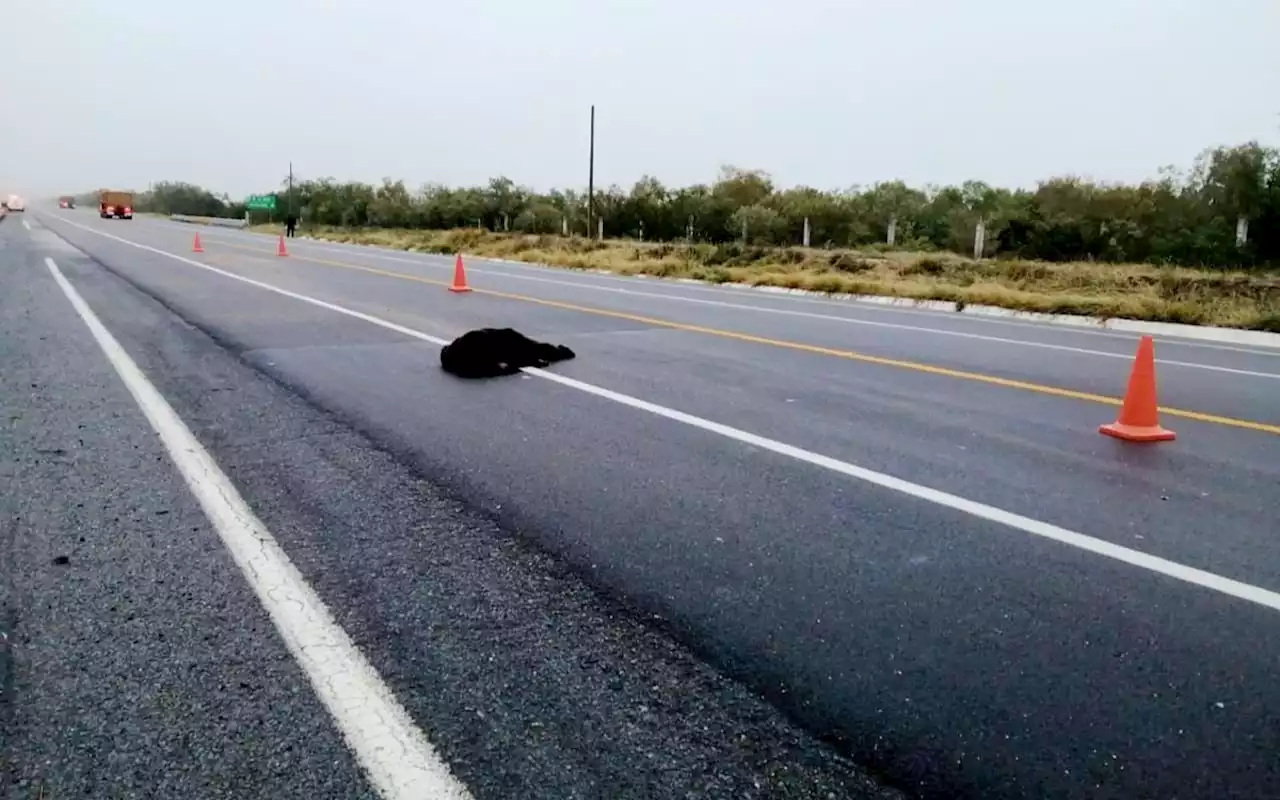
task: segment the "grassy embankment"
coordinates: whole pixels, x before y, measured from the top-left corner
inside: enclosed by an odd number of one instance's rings
[[[1280,332],[1280,271],[1225,271],[1135,264],[1053,263],[998,259],[977,261],[952,254],[864,250],[839,250],[647,243],[540,235],[501,234],[477,230],[440,231],[316,228],[302,234],[332,241],[379,245],[403,250],[511,259],[574,269],[597,269],[625,275],[637,274],[804,289],[822,292],[878,295],[982,305],[1029,311],[1221,326]],[[278,234],[278,226],[255,226],[255,230]]]

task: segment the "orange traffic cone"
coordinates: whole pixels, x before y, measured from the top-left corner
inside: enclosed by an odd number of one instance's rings
[[[473,291],[467,284],[465,272],[462,256],[459,252],[456,258],[453,282],[449,289],[452,292],[460,293]]]
[[[1151,336],[1143,336],[1140,341],[1122,407],[1116,422],[1099,427],[1100,433],[1119,439],[1134,442],[1147,442],[1170,441],[1176,438],[1175,433],[1160,426],[1158,419],[1158,411],[1154,357],[1154,344]]]
[[[289,255],[285,243],[285,239],[283,235],[280,235],[279,240],[277,252],[277,256],[284,257]]]
[[[201,242],[200,237],[197,231],[194,236],[193,244],[192,248],[192,252],[197,253],[203,253],[204,251]]]

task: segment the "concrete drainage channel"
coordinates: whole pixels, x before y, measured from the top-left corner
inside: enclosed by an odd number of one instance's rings
[[[200,224],[237,229],[242,229],[248,226],[247,220],[239,219],[234,219],[190,216],[175,214],[171,214],[168,219],[177,222]]]

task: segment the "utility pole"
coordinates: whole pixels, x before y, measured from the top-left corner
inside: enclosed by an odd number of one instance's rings
[[[293,189],[294,177],[292,163],[290,160],[289,164],[288,187],[288,212],[291,217],[294,213],[294,194]]]
[[[594,212],[594,151],[595,129],[595,109],[594,104],[591,106],[590,121],[589,177],[588,192],[587,225],[587,235],[589,239],[592,231],[592,223]]]

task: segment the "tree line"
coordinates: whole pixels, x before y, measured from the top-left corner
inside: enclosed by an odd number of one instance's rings
[[[778,189],[767,172],[724,166],[715,182],[673,189],[646,175],[628,190],[615,185],[595,192],[589,231],[586,191],[561,189],[539,194],[500,176],[479,187],[455,188],[431,183],[414,192],[401,181],[386,179],[380,185],[324,179],[295,182],[292,194],[283,186],[276,189],[277,209],[272,215],[254,211],[254,221],[281,220],[289,207],[296,209],[302,225],[442,229],[481,227],[491,230],[544,234],[598,235],[653,241],[743,242],[763,246],[875,247],[975,254],[975,244],[983,257],[1013,257],[1051,261],[1088,260],[1226,267],[1280,266],[1280,150],[1253,143],[1205,150],[1188,170],[1162,169],[1158,177],[1135,185],[1096,182],[1075,177],[1055,177],[1027,190],[1010,190],[971,180],[959,186],[910,187],[897,181],[831,192],[805,187]],[[137,196],[137,211],[243,218],[244,203],[188,183],[164,182]]]

